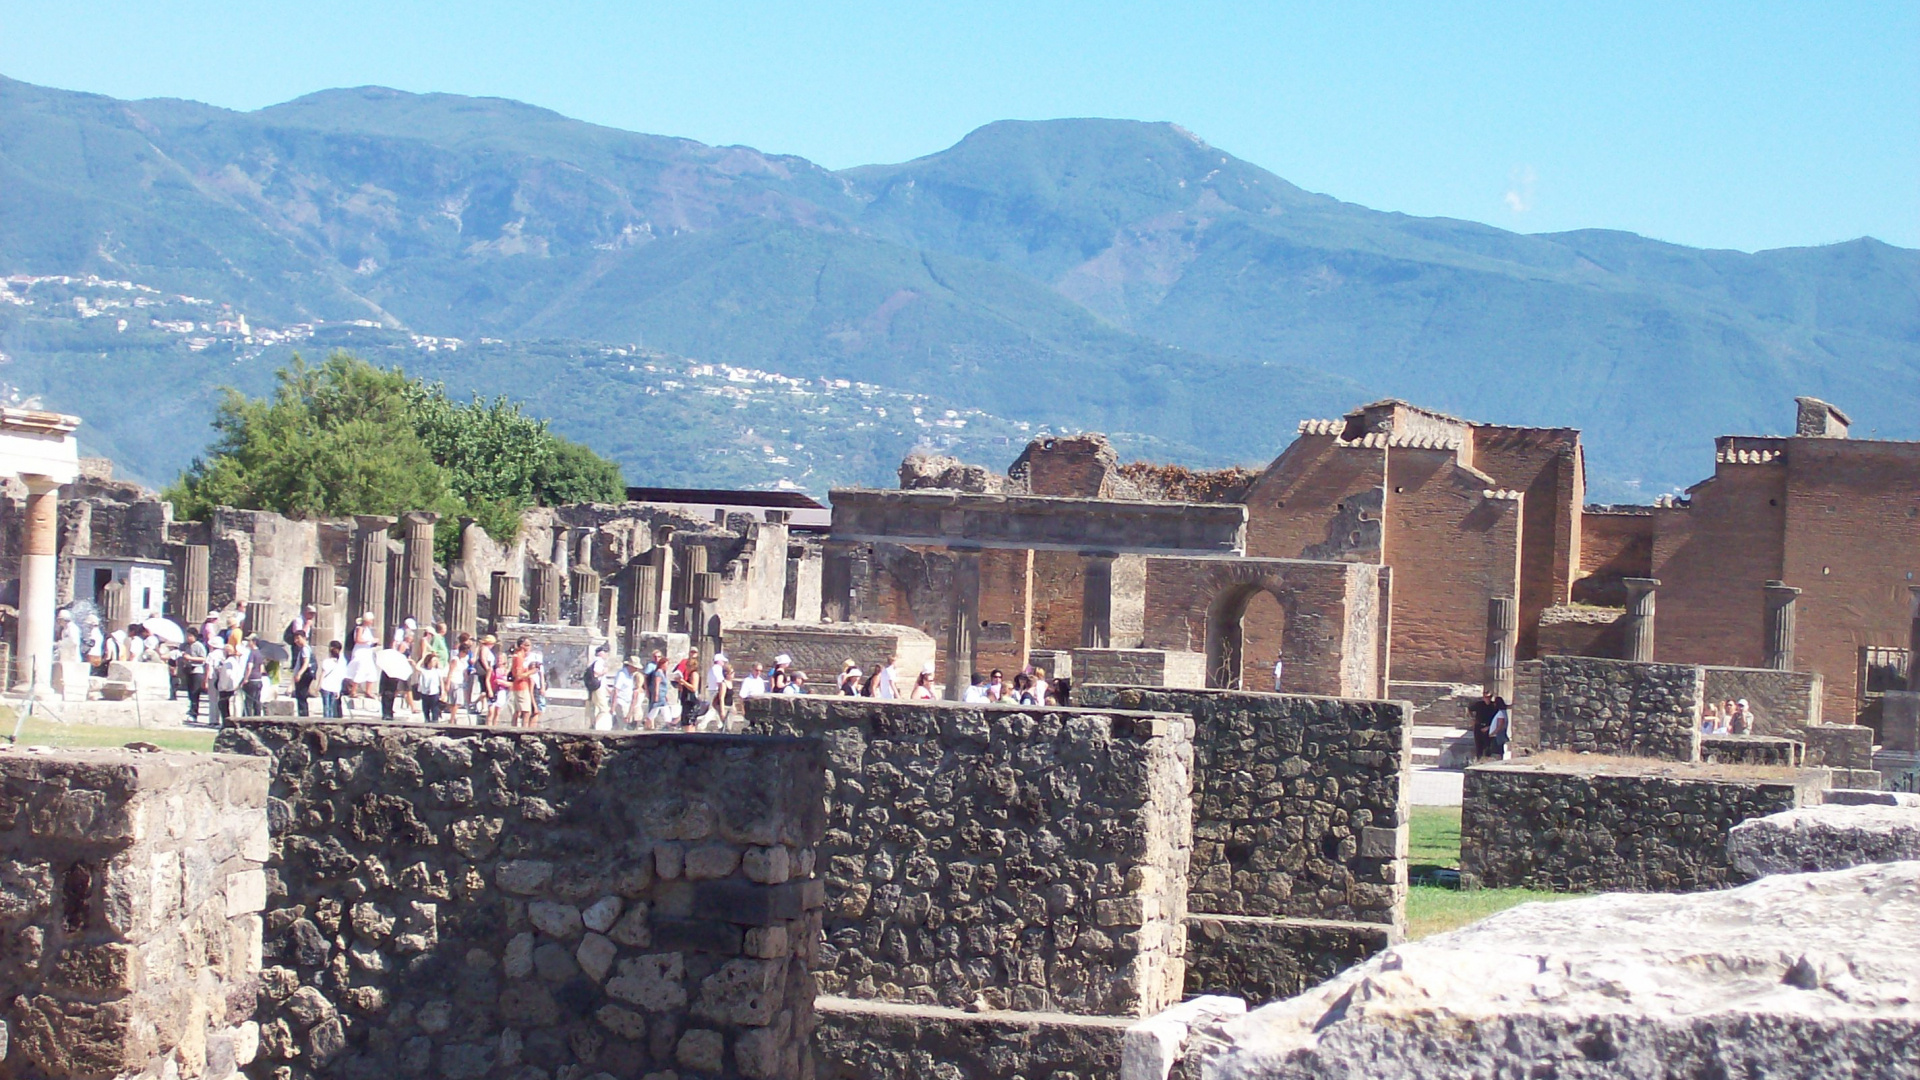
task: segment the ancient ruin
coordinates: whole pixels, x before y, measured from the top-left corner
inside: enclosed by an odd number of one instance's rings
[[[65,722],[179,723],[163,666],[128,661],[98,674],[54,641],[55,609],[96,614],[107,629],[228,613],[270,641],[308,604],[326,642],[363,613],[538,640],[563,703],[585,699],[579,675],[595,648],[804,669],[808,692],[755,697],[713,733],[591,732],[571,713],[538,730],[294,718],[285,698],[221,730],[216,753],[0,749],[0,1076],[471,1080],[1250,1077],[1431,1072],[1632,1075],[1655,1059],[1758,1069],[1811,1060],[1872,1076],[1920,1035],[1905,987],[1920,969],[1910,950],[1861,944],[1911,930],[1918,808],[1909,796],[1920,761],[1920,585],[1910,585],[1920,466],[1911,445],[1851,439],[1839,409],[1802,398],[1792,436],[1719,439],[1714,478],[1647,507],[1587,506],[1579,431],[1476,424],[1390,400],[1305,424],[1267,469],[1206,472],[1128,463],[1094,434],[1036,439],[1007,469],[909,457],[897,489],[833,491],[830,511],[749,494],[635,488],[628,503],[529,508],[509,540],[427,513],[311,519],[223,508],[196,522],[74,452],[74,417],[0,414],[0,552],[18,576],[0,587],[16,704]],[[1461,885],[1625,893],[1512,912],[1454,934],[1408,942],[1409,853],[1416,766],[1461,765]],[[1509,702],[1506,755],[1469,765],[1468,710],[1483,689]],[[963,701],[977,676],[1034,670],[1059,694],[1039,703]],[[899,678],[892,701],[837,692],[846,662]],[[1743,702],[1737,729],[1712,725],[1722,701]],[[1676,975],[1696,955],[1721,977]],[[923,669],[933,697],[905,700]]]

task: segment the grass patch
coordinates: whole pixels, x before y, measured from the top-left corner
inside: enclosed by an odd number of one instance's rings
[[[147,742],[167,750],[211,751],[216,733],[209,729],[144,728],[62,723],[37,717],[28,720],[22,727],[19,736],[19,746],[33,745],[68,748],[85,747],[118,747],[135,742]],[[12,734],[17,719],[12,708],[0,708],[0,738]]]
[[[1524,889],[1492,889],[1460,890],[1456,876],[1460,862],[1461,809],[1457,807],[1413,807],[1410,821],[1409,868],[1410,889],[1407,904],[1408,936],[1411,940],[1452,930],[1524,902],[1568,899],[1570,895]]]

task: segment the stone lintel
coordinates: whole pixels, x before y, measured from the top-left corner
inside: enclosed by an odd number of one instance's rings
[[[832,492],[833,540],[945,547],[967,547],[1157,555],[1244,554],[1247,512],[1241,504],[1194,504],[975,494],[944,491],[898,491],[839,489]]]

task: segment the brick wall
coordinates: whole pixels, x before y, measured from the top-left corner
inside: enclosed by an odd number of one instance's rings
[[[1488,602],[1493,596],[1516,595],[1519,585],[1521,525],[1525,501],[1483,498],[1482,492],[1492,485],[1486,477],[1457,465],[1451,452],[1395,449],[1390,458],[1388,504],[1385,531],[1385,561],[1393,567],[1394,602],[1392,658],[1394,678],[1422,681],[1478,681],[1482,680]]]
[[[1580,560],[1570,592],[1570,599],[1575,603],[1623,608],[1628,598],[1624,577],[1653,577],[1655,517],[1649,509],[1618,511],[1587,509],[1581,516]]]
[[[1380,568],[1370,564],[1277,559],[1149,558],[1146,565],[1144,647],[1180,652],[1205,652],[1209,609],[1218,597],[1255,590],[1269,591],[1279,602],[1283,639],[1262,639],[1262,625],[1243,625],[1243,651],[1256,686],[1269,679],[1272,656],[1285,656],[1287,686],[1299,692],[1363,697],[1377,692],[1380,624],[1378,605]]]
[[[819,984],[828,994],[913,1004],[1125,1016],[1148,1015],[1179,1000],[1182,985],[1192,756],[1185,717],[1063,709],[1025,709],[781,696],[748,701],[747,720],[755,731],[819,736],[829,750],[826,837],[819,851],[829,896]]]
[[[262,763],[224,756],[108,750],[0,753],[0,948],[1,1075],[26,1078],[189,1076],[225,1080],[252,1060],[259,1033],[251,1018],[261,970],[261,917],[266,891],[261,865],[267,856],[267,771]]]
[[[1781,578],[1786,491],[1784,465],[1774,464],[1720,464],[1714,478],[1693,488],[1691,506],[1656,509],[1652,576],[1663,582],[1656,595],[1655,658],[1671,662],[1710,663],[1757,667],[1765,660],[1765,581]],[[1800,632],[1806,635],[1811,627],[1803,615]]]
[[[1252,557],[1294,559],[1334,559],[1368,562],[1380,562],[1382,495],[1386,483],[1387,451],[1384,447],[1340,447],[1332,436],[1304,435],[1295,440],[1248,491],[1247,554]]]
[[[1739,883],[1725,850],[1728,831],[1741,821],[1817,802],[1825,781],[1824,771],[1748,770],[1722,768],[1712,772],[1680,767],[1636,769],[1623,763],[1598,761],[1587,767],[1520,763],[1474,765],[1465,774],[1462,820],[1462,884],[1467,887],[1518,887],[1563,891],[1681,892],[1717,888]]]
[[[1472,467],[1494,478],[1494,486],[1524,493],[1521,530],[1518,657],[1534,656],[1534,631],[1540,611],[1566,600],[1584,539],[1580,530],[1584,486],[1578,431],[1570,429],[1539,429],[1476,425],[1473,429]]]
[[[1553,607],[1541,613],[1535,643],[1535,657],[1560,656],[1619,657],[1625,647],[1622,623],[1625,613],[1624,608],[1609,608],[1570,604]]]
[[[1783,580],[1804,590],[1797,601],[1797,667],[1824,675],[1827,717],[1846,722],[1856,716],[1858,649],[1867,645],[1906,647],[1909,622],[1908,585],[1920,583],[1920,444],[1798,437],[1789,441]]]
[[[699,735],[620,737],[339,722],[248,721],[222,732],[221,747],[273,758],[273,855],[270,861],[259,1077],[641,1075],[672,1070],[712,1077],[807,1077],[820,897],[813,847],[822,829],[822,749],[804,740]]]

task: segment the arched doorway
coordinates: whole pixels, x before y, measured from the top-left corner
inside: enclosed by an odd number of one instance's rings
[[[1265,580],[1228,584],[1217,593],[1208,608],[1206,644],[1208,687],[1272,691],[1271,672],[1274,659],[1282,655],[1287,618],[1285,606],[1277,592]]]

